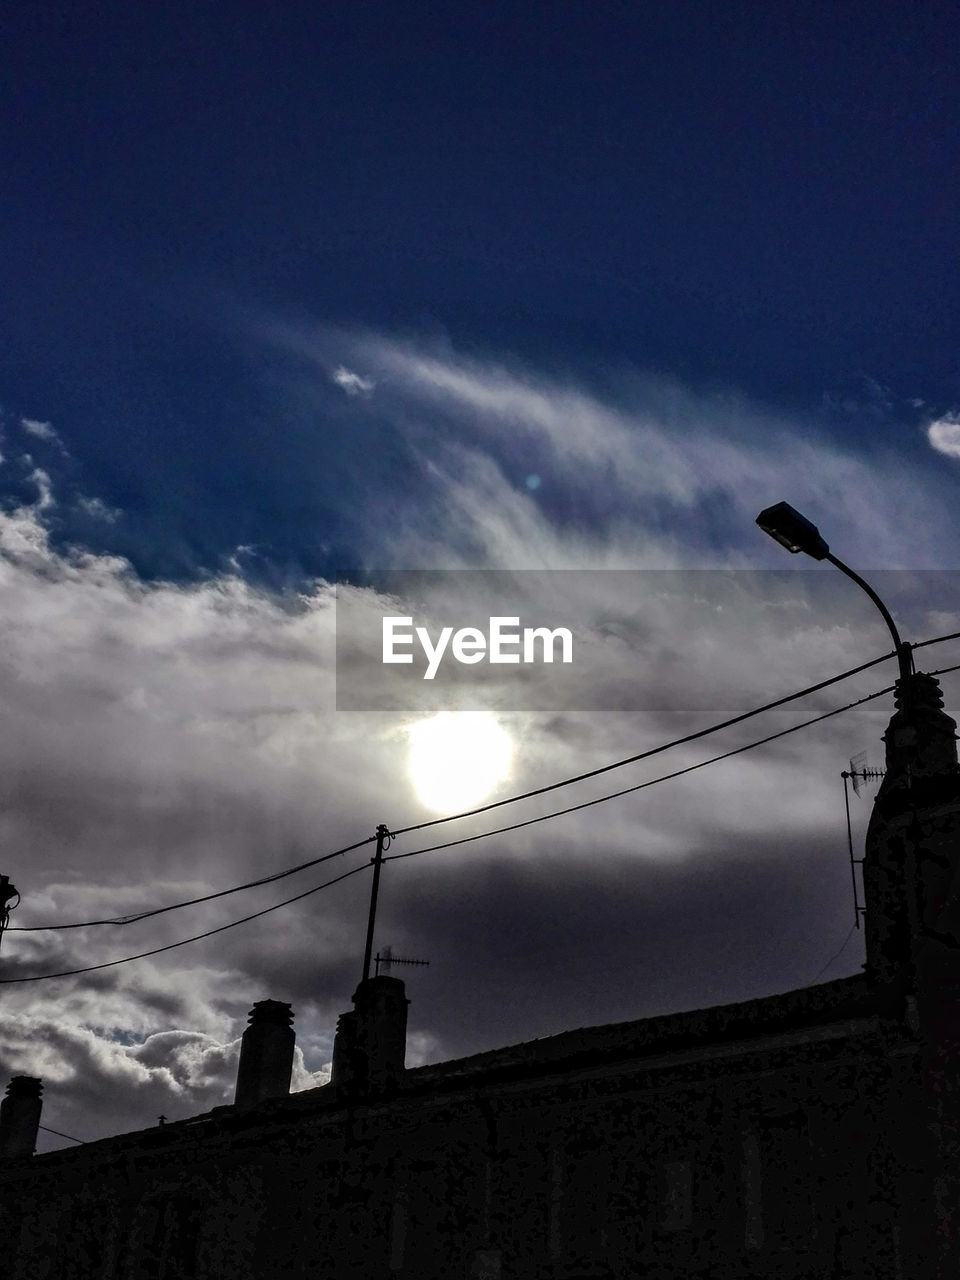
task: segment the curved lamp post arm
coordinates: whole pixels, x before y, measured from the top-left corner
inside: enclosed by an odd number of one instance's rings
[[[792,553],[803,552],[817,560],[826,559],[864,590],[879,610],[893,638],[901,681],[913,673],[912,653],[909,645],[904,643],[888,610],[872,587],[860,576],[832,554],[816,526],[788,503],[781,502],[762,511],[756,521],[759,527]]]
[[[912,652],[909,645],[904,643],[888,610],[872,587],[859,575],[848,566],[831,553],[827,551],[825,558],[864,590],[879,610],[889,630],[894,643],[899,667],[899,676],[901,680],[913,674]]]

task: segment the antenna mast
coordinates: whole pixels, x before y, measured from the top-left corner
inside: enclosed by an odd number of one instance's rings
[[[855,866],[863,864],[863,859],[854,857],[848,781],[852,782],[855,795],[859,797],[861,793],[861,783],[865,780],[879,779],[884,776],[885,771],[866,767],[866,753],[860,753],[850,760],[850,768],[841,772],[843,778],[848,850],[850,865],[855,917],[855,926],[859,930],[861,917],[865,915],[866,908],[860,904],[859,899]]]

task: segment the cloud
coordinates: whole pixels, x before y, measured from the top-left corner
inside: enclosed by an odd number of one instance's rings
[[[442,344],[328,329],[271,331],[271,338],[324,371],[339,359],[342,370],[360,364],[377,384],[377,421],[389,421],[412,461],[420,482],[390,489],[390,501],[363,548],[369,556],[409,565],[438,563],[511,568],[631,564],[696,567],[783,565],[782,554],[757,533],[753,519],[763,507],[783,497],[826,526],[837,552],[864,566],[942,567],[960,561],[960,543],[948,484],[934,470],[905,464],[901,453],[877,440],[851,447],[823,433],[815,420],[772,410],[732,393],[698,393],[671,379],[624,370],[594,377],[592,387],[574,373],[548,375],[515,359],[467,357]],[[530,474],[541,479],[536,490],[526,484]],[[381,479],[368,471],[368,488]]]
[[[418,484],[403,488],[371,471],[393,496],[369,523],[368,565],[579,568],[559,597],[600,645],[601,662],[582,677],[651,691],[639,712],[502,711],[516,744],[514,773],[497,796],[535,788],[647,748],[883,651],[884,627],[840,574],[784,574],[781,587],[727,571],[783,558],[752,527],[757,509],[780,496],[831,514],[831,540],[856,562],[951,564],[958,538],[939,480],[886,455],[849,453],[755,407],[697,396],[674,385],[626,379],[609,396],[534,371],[370,337],[334,357],[371,371],[380,414],[416,460]],[[15,926],[100,919],[215,892],[367,838],[381,821],[396,829],[429,818],[405,779],[409,713],[336,711],[336,593],[326,581],[272,594],[243,577],[239,549],[229,571],[182,584],[142,579],[127,560],[89,548],[57,549],[50,531],[59,512],[48,475],[38,502],[0,513],[1,703],[0,830],[5,870],[23,895]],[[850,903],[838,772],[858,750],[876,751],[890,708],[881,700],[763,749],[560,819],[387,865],[382,883],[376,942],[432,962],[408,977],[411,1065],[581,1025],[780,990],[810,980],[847,934]],[[86,1138],[202,1111],[231,1097],[237,1041],[254,1000],[290,1000],[296,1013],[299,1084],[326,1079],[335,1024],[358,980],[370,881],[361,873],[278,912],[165,954],[67,979],[4,986],[0,1068],[44,1076],[47,1124]],[[131,925],[4,935],[5,977],[98,964],[183,940],[368,864],[364,847],[282,882]],[[890,678],[883,669],[769,717],[590,783],[440,830],[456,839],[652,779],[878,688]],[[905,591],[896,598],[917,635],[958,629],[952,594],[935,593],[936,609]],[[733,596],[656,586],[655,573],[702,567],[733,584]],[[428,600],[433,614],[452,617],[473,590],[457,573]],[[648,594],[633,597],[594,569],[650,569]],[[516,575],[532,607],[550,579]],[[398,853],[439,842],[424,831],[398,840]],[[329,342],[316,374],[328,397]],[[858,840],[870,808],[865,801],[854,813]],[[372,613],[389,602],[362,587]],[[861,959],[852,946],[842,959],[850,972]]]
[[[66,454],[67,450],[61,438],[50,422],[24,417],[19,420],[23,431],[35,438],[57,447],[61,453]]]
[[[123,512],[118,508],[111,508],[98,497],[88,497],[80,494],[77,499],[77,506],[87,515],[93,519],[102,521],[108,524],[115,524]]]
[[[365,378],[341,365],[335,369],[331,375],[331,380],[345,391],[348,396],[370,396],[375,388],[375,382],[371,379]]]
[[[960,458],[960,420],[949,416],[931,423],[927,428],[927,438],[933,449],[946,456],[953,458]]]
[[[8,601],[3,640],[11,664],[0,678],[0,703],[23,733],[19,751],[0,748],[8,772],[3,784],[3,832],[19,846],[4,867],[24,895],[15,925],[108,917],[160,901],[175,901],[303,860],[323,847],[352,842],[371,820],[380,770],[366,747],[364,726],[331,724],[332,595],[321,586],[309,597],[284,601],[257,592],[232,575],[192,587],[143,583],[123,559],[80,551],[58,554],[42,522],[47,508],[38,504],[0,515],[0,581]],[[330,1003],[319,1024],[327,1034],[346,993],[326,979],[308,984],[283,975],[274,989],[261,992],[255,935],[231,945],[229,935],[200,965],[184,953],[158,971],[148,961],[63,982],[5,987],[5,1008],[43,1019],[86,1044],[106,1026],[141,1039],[176,1026],[215,1035],[243,1025],[246,1009],[260,995],[283,997],[289,985],[309,995],[302,1016]],[[65,933],[12,932],[5,937],[5,977],[93,964],[202,931],[250,908],[249,897],[236,913],[198,909],[125,930],[83,930]],[[26,1046],[14,1068],[50,1073],[50,1035],[45,1031],[32,1060]],[[347,944],[335,917],[309,965]],[[310,918],[287,932],[299,948],[292,969],[306,961]],[[110,1089],[99,1092],[100,1123],[119,1123]],[[285,895],[275,891],[254,893],[253,910]],[[371,795],[355,785],[356,774],[369,771]],[[358,745],[364,764],[350,758],[349,741]],[[353,805],[338,804],[337,793],[352,795]],[[271,928],[259,943],[270,947]]]
[[[109,1028],[81,1026],[67,1019],[20,1014],[0,1016],[0,1070],[7,1074],[39,1073],[45,1084],[44,1124],[81,1141],[100,1136],[104,1098],[110,1098],[113,1132],[150,1127],[162,1113],[169,1120],[181,1119],[233,1101],[240,1050],[240,1037],[228,1040],[193,1030],[166,1030],[147,1035],[142,1041],[129,1043],[129,1035]],[[295,1047],[290,1091],[313,1088],[329,1082],[329,1067],[313,1072],[306,1068],[301,1047]],[[64,1145],[53,1135],[40,1134],[40,1151]]]
[[[37,487],[39,496],[35,505],[35,510],[44,511],[54,506],[56,501],[53,495],[53,488],[50,475],[46,470],[35,466],[30,473],[29,478]]]
[[[27,433],[45,441],[54,441],[60,439],[59,438],[51,423],[23,417],[20,421],[21,426]]]

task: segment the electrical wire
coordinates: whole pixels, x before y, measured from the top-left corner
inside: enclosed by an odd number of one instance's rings
[[[502,833],[513,831],[606,802],[697,770],[773,741],[826,719],[842,713],[894,691],[895,686],[891,685],[840,707],[831,710],[772,734],[686,767],[644,782],[561,810],[482,833],[405,853],[391,855],[383,861],[407,858],[452,847]],[[960,664],[928,673],[937,676],[960,670]]]
[[[955,664],[955,665],[930,672],[925,674],[935,677],[942,675],[951,673],[960,670],[960,664]]]
[[[702,738],[839,682],[868,669],[896,655],[893,650],[883,655],[832,677],[723,721],[639,753],[562,780],[465,811],[396,829],[391,834],[398,836],[473,816],[559,789],[655,756],[673,748]]]
[[[77,1139],[71,1136],[43,1125],[38,1125],[39,1129],[57,1136],[82,1145],[86,1140]]]
[[[925,647],[943,642],[948,640],[960,638],[960,631],[943,635],[920,642],[912,643],[907,646],[912,650],[920,649]],[[928,673],[932,675],[938,673]]]
[[[666,751],[675,746],[691,742],[843,680],[895,656],[892,651],[862,665],[730,719],[635,755],[557,782],[466,811],[402,828],[394,832],[396,836],[473,816],[574,784]],[[61,924],[22,926],[6,926],[6,931],[39,932],[103,926],[107,925],[121,926],[193,905],[197,905],[278,880],[355,850],[376,840],[374,835],[353,844],[278,872],[222,890],[164,906],[118,917]],[[960,637],[960,631],[926,640],[910,646],[913,650]],[[528,824],[522,823],[498,830],[510,830]],[[560,813],[571,812],[582,806],[574,806]],[[613,795],[627,794],[632,787]],[[442,844],[433,848],[450,847]]]
[[[377,840],[375,835],[350,845],[270,875],[206,895],[121,917],[63,924],[24,926],[10,926],[8,931],[52,931],[108,925],[125,925],[188,906],[196,905],[224,897],[243,890],[268,884],[358,849]]]
[[[706,736],[839,682],[895,656],[893,650],[852,669],[727,720],[634,755],[560,781],[469,810],[398,829],[391,834],[397,836],[473,816],[565,787],[642,760]],[[10,926],[15,931],[49,931],[109,925],[125,925],[188,906],[196,905],[277,880],[354,850],[374,841],[377,837],[371,836],[354,844],[265,877],[242,883],[224,890],[141,912],[119,917],[61,924],[35,926]]]
[[[855,922],[850,929],[844,941],[840,947],[821,968],[812,980],[810,984],[811,986],[816,984],[822,976],[840,956],[846,948],[858,926]]]
[[[96,971],[163,953],[220,933],[270,913],[298,901],[367,869],[368,864],[361,864],[342,875],[269,907],[205,932],[156,948],[133,955],[89,966],[53,973],[10,978],[0,978],[0,984],[9,984],[30,982],[72,976]]]
[[[417,850],[391,855],[383,861],[407,858],[448,848],[533,825],[588,808],[647,788],[684,775],[766,744],[891,692],[894,686],[889,686],[841,707],[836,708],[772,734],[696,763],[621,790],[518,823]]]
[[[415,856],[528,826],[634,792],[739,754],[836,715],[891,692],[895,686],[889,686],[865,697],[724,753],[710,759],[618,792],[595,798],[582,804],[506,827],[404,854],[391,855],[383,861]],[[220,933],[275,911],[340,882],[366,869],[369,864],[362,864],[344,874],[267,908],[213,929],[155,949],[91,966],[48,974],[11,978],[0,978],[0,984],[11,984],[74,976],[107,968],[166,952]],[[929,674],[941,675],[960,669],[958,664]]]

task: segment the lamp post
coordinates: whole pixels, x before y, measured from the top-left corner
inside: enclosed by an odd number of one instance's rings
[[[792,553],[804,552],[816,560],[827,560],[864,590],[879,610],[892,636],[899,666],[899,676],[902,681],[913,674],[912,654],[909,644],[904,643],[888,610],[872,587],[848,566],[832,554],[816,526],[786,502],[780,502],[762,511],[756,520],[757,525]]]

